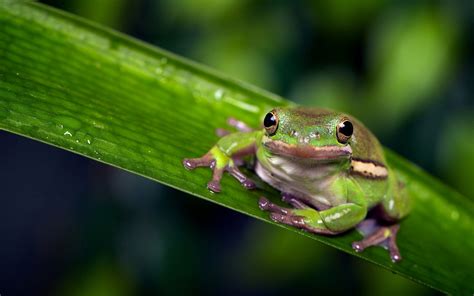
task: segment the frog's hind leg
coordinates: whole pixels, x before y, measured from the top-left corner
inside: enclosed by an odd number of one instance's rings
[[[223,128],[217,128],[215,131],[215,132],[218,137],[223,137],[231,133],[231,132]]]
[[[352,247],[358,252],[362,252],[366,247],[378,245],[383,247],[389,250],[392,261],[397,262],[402,259],[396,241],[399,228],[398,221],[405,217],[411,209],[410,200],[404,184],[397,179],[395,175],[392,173],[390,183],[392,194],[388,194],[381,203],[371,211],[375,219],[367,219],[363,221],[357,226],[357,230],[364,235],[364,240],[353,242]]]
[[[250,132],[254,130],[245,123],[234,118],[230,117],[229,119],[228,117],[227,124],[232,127],[233,127],[239,131],[242,132]],[[231,132],[223,128],[217,128],[216,131],[216,135],[219,137],[223,137],[231,133]]]
[[[230,117],[229,119],[228,117],[227,123],[231,126],[235,128],[239,131],[244,132],[250,132],[254,130],[245,123],[246,122],[240,121],[232,117]]]
[[[361,252],[368,247],[373,246],[381,246],[389,250],[391,259],[393,262],[397,262],[402,259],[398,247],[396,243],[396,239],[399,228],[398,224],[387,226],[383,226],[378,223],[375,219],[367,219],[362,222],[357,226],[357,230],[364,235],[364,239],[360,241],[356,241],[352,243],[353,249],[357,252]]]

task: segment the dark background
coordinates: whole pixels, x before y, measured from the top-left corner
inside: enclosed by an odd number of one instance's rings
[[[472,135],[474,108],[473,92],[474,84],[473,32],[474,6],[473,1],[445,1],[335,0],[331,1],[179,0],[62,0],[43,2],[98,22],[179,54],[201,62],[302,104],[329,107],[355,114],[376,133],[384,144],[422,167],[468,197],[474,198],[474,139]],[[0,200],[0,295],[103,295],[190,294],[271,295],[305,293],[317,294],[430,295],[436,292],[358,259],[300,236],[271,226],[142,178],[58,149],[4,132],[0,132],[0,178],[4,194]]]

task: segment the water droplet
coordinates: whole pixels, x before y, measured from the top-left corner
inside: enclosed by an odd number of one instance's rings
[[[19,76],[21,74],[18,72],[16,72],[16,75]]]
[[[92,121],[93,126],[100,129],[104,129],[104,125],[102,123],[94,121]]]
[[[222,99],[222,98],[224,94],[224,90],[220,89],[217,89],[214,94],[215,99],[219,100]]]
[[[92,142],[92,137],[88,134],[83,134],[82,137],[79,133],[76,137],[80,138],[81,142],[86,143],[89,145],[91,145],[93,141]]]
[[[68,131],[64,132],[64,135],[67,136],[71,136],[72,138],[72,133]]]

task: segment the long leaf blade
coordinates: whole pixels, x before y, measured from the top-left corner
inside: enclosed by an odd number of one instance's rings
[[[256,200],[262,193],[274,201],[278,200],[278,193],[267,186],[253,192],[247,192],[231,178],[223,178],[223,193],[215,196],[206,190],[205,185],[210,176],[210,170],[185,171],[181,165],[181,158],[200,155],[207,151],[217,139],[213,132],[216,127],[225,127],[225,120],[232,115],[257,127],[263,114],[274,106],[290,104],[278,97],[171,54],[64,13],[36,4],[2,4],[0,8],[0,128],[32,138],[133,172],[273,224],[257,206]],[[407,277],[445,292],[471,295],[474,291],[474,238],[474,207],[472,202],[449,189],[414,166],[392,153],[387,151],[390,163],[403,178],[415,203],[414,212],[402,223],[398,241],[404,260],[397,264],[391,263],[386,252],[377,247],[356,255],[350,247],[351,241],[361,238],[354,231],[342,236],[330,238],[292,230],[368,260]]]

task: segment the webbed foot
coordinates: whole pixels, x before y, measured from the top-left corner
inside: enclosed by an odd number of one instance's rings
[[[398,247],[396,243],[396,239],[397,233],[399,229],[399,225],[397,224],[389,226],[383,226],[379,225],[375,219],[367,219],[362,222],[357,226],[357,230],[364,235],[364,239],[352,243],[353,249],[357,252],[361,252],[368,247],[373,246],[381,246],[389,250],[391,259],[393,262],[397,262],[402,259]]]

